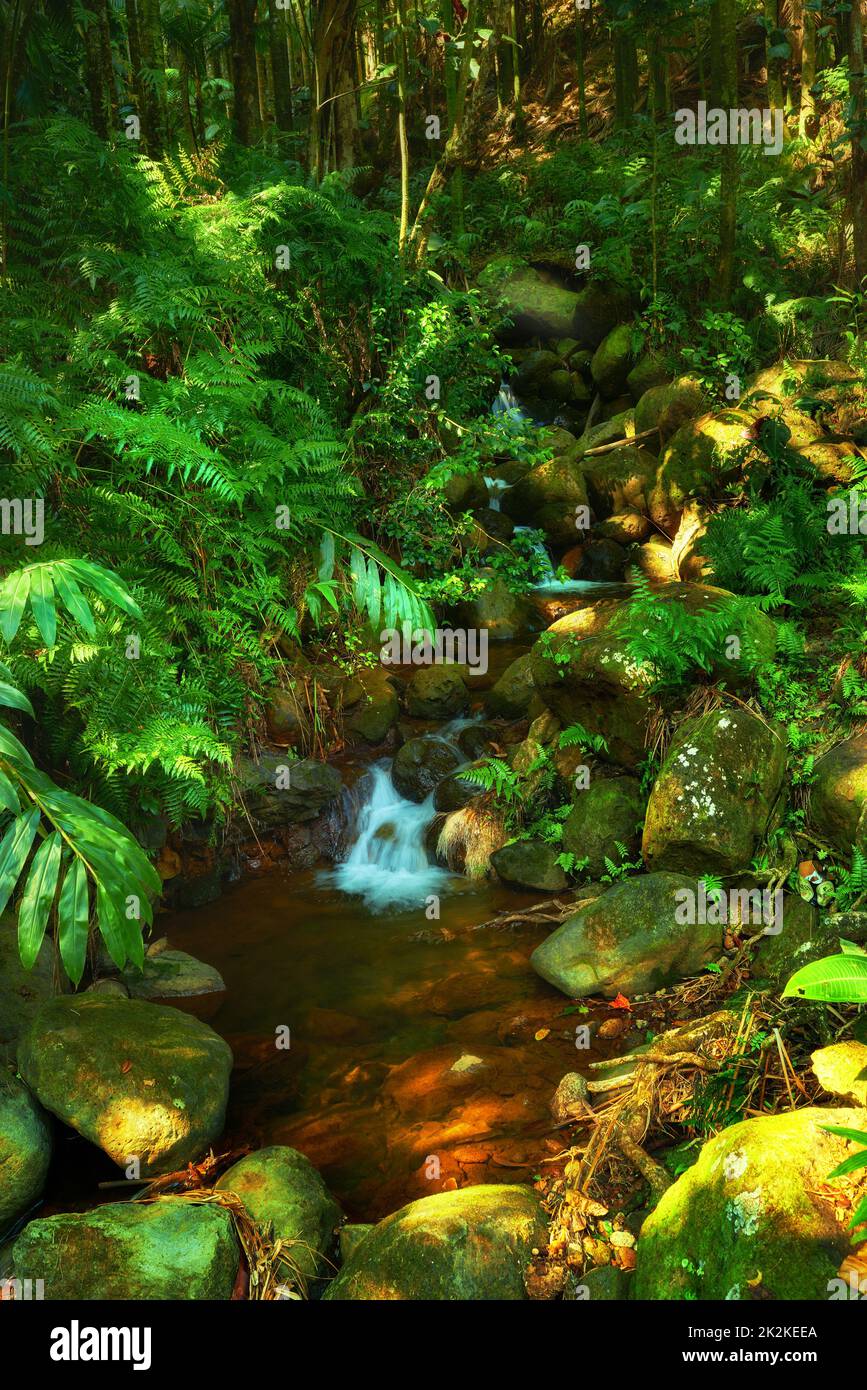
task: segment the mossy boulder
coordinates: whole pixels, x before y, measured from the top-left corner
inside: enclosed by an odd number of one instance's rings
[[[28,1088],[0,1064],[0,1234],[32,1206],[41,1194],[51,1157],[52,1141],[50,1120]]]
[[[676,532],[684,509],[691,499],[704,500],[714,495],[721,486],[739,476],[750,447],[748,433],[754,423],[746,411],[724,410],[704,415],[681,426],[665,446],[649,501],[649,514],[656,525],[671,538]]]
[[[289,688],[283,689],[275,688],[268,693],[265,714],[268,736],[272,743],[282,747],[295,747],[303,741],[308,724],[307,715],[300,682],[291,681]]]
[[[12,912],[0,914],[0,1066],[15,1062],[19,1038],[38,1008],[54,995],[52,950],[48,939],[44,942],[36,962],[30,971],[25,970],[20,960],[16,918]]]
[[[725,706],[681,723],[649,796],[641,851],[648,869],[667,869],[686,873],[728,875],[747,868],[765,832],[782,785],[786,765],[785,742],[780,732],[745,709]]]
[[[490,714],[512,719],[520,718],[526,715],[535,691],[533,680],[530,654],[528,653],[512,662],[485,695],[485,705]]]
[[[649,519],[639,511],[626,510],[615,513],[606,520],[593,527],[593,537],[613,540],[619,544],[626,546],[639,544],[647,538],[652,528]]]
[[[270,828],[313,820],[338,797],[342,789],[342,779],[335,767],[311,758],[297,759],[263,751],[257,762],[243,757],[238,766],[238,781],[246,808],[254,822],[263,827]]]
[[[479,286],[501,309],[511,323],[500,326],[500,337],[507,342],[522,342],[534,337],[553,339],[579,336],[574,330],[579,299],[578,293],[565,287],[557,274],[519,262],[513,257],[501,256],[489,261],[478,277]]]
[[[611,330],[596,349],[591,362],[591,373],[595,386],[604,400],[611,400],[626,392],[629,373],[634,361],[632,327],[624,323]]]
[[[568,882],[565,872],[557,863],[559,849],[539,839],[515,840],[490,855],[490,862],[500,879],[511,886],[555,893],[565,888]]]
[[[626,511],[647,514],[658,468],[657,459],[647,449],[631,446],[625,446],[600,456],[583,458],[582,466],[590,502],[597,514],[602,517]]]
[[[867,732],[862,732],[842,741],[822,756],[815,765],[810,795],[810,819],[822,835],[844,853],[849,854],[854,844],[867,851]]]
[[[532,469],[527,475],[504,494],[501,509],[518,524],[531,526],[542,530],[550,540],[562,544],[574,542],[578,534],[576,527],[576,506],[587,505],[588,499],[584,476],[580,466],[573,456],[567,454],[552,458]]]
[[[402,745],[395,757],[392,766],[392,780],[399,793],[408,800],[420,804],[431,794],[438,783],[456,769],[462,763],[462,758],[452,745],[435,737],[412,738]]]
[[[539,630],[541,621],[530,599],[524,594],[513,592],[503,577],[492,570],[482,570],[477,574],[487,580],[485,589],[474,597],[461,603],[457,610],[457,621],[467,628],[485,629],[492,640],[501,641],[511,640]]]
[[[123,1168],[136,1158],[144,1175],[171,1172],[200,1157],[222,1132],[233,1056],[228,1046],[206,1023],[176,1009],[135,1000],[89,994],[58,997],[41,1006],[20,1041],[18,1056],[19,1073],[46,1109],[102,1149]]]
[[[514,1185],[493,1184],[440,1193],[414,1201],[376,1225],[359,1243],[323,1297],[332,1301],[516,1301],[526,1299],[525,1276],[533,1249],[547,1242],[547,1225],[540,1203],[531,1188]]]
[[[357,689],[357,697],[344,715],[344,729],[351,739],[377,745],[384,740],[399,718],[399,698],[385,668],[380,665],[368,670],[359,672],[354,679]]]
[[[596,349],[618,324],[630,317],[631,303],[628,292],[605,282],[597,281],[585,284],[578,293],[573,315],[573,335],[585,348]]]
[[[456,514],[474,510],[487,505],[488,490],[481,473],[469,472],[471,473],[454,473],[443,485],[443,492],[448,509]]]
[[[867,1043],[849,1039],[814,1051],[811,1056],[811,1069],[825,1091],[851,1104],[861,1107],[867,1106]]]
[[[695,880],[664,872],[631,877],[618,883],[562,923],[531,955],[531,965],[541,977],[572,998],[596,994],[613,997],[622,992],[629,997],[661,988],[700,971],[722,948],[720,925],[678,922],[678,893],[685,889],[696,890]]]
[[[838,1207],[827,1175],[857,1147],[851,1142],[826,1132],[828,1124],[864,1130],[867,1112],[857,1109],[808,1107],[796,1111],[750,1119],[729,1127],[704,1144],[697,1162],[673,1184],[641,1227],[633,1295],[637,1299],[749,1300],[758,1297],[774,1300],[827,1300],[830,1285],[851,1245],[844,1205]]]
[[[686,423],[706,413],[710,402],[701,384],[695,377],[683,376],[668,384],[650,386],[639,399],[635,407],[635,432],[639,434],[654,428],[658,430],[660,442],[662,446]]]
[[[416,670],[407,686],[405,700],[407,713],[414,717],[425,719],[448,719],[466,711],[469,703],[469,692],[460,669],[453,665],[433,664]]]
[[[289,1247],[286,1254],[306,1280],[323,1277],[328,1269],[328,1258],[334,1243],[335,1230],[342,1217],[340,1206],[329,1191],[319,1173],[303,1154],[287,1146],[272,1146],[247,1155],[224,1173],[216,1185],[218,1190],[236,1193],[254,1221],[271,1229],[274,1238],[285,1241]]]
[[[564,851],[589,860],[585,872],[592,878],[598,878],[606,869],[605,858],[619,864],[621,856],[617,846],[618,842],[626,846],[628,859],[633,859],[640,842],[640,824],[643,817],[643,799],[637,779],[628,777],[599,779],[594,777],[586,789],[576,793],[574,806],[564,823],[562,845]]]
[[[630,409],[621,412],[593,426],[580,435],[577,441],[576,457],[583,459],[591,450],[635,436],[634,410]]]
[[[147,952],[141,972],[133,967],[122,972],[121,978],[131,997],[146,1000],[164,1000],[185,999],[224,992],[225,984],[219,972],[213,967],[180,950],[164,949],[154,954]]]
[[[626,386],[632,398],[636,403],[650,390],[668,385],[670,381],[671,373],[664,356],[652,351],[642,354],[628,373],[626,380]]]
[[[817,960],[840,953],[840,937],[867,947],[867,913],[851,912],[836,914],[821,911],[797,895],[787,895],[782,900],[782,932],[763,936],[757,946],[752,963],[752,977],[780,991],[794,971]]]
[[[672,543],[662,536],[653,534],[644,543],[637,546],[630,552],[630,571],[629,578],[635,579],[640,575],[652,582],[659,584],[675,581],[679,578],[677,556]]]
[[[462,770],[449,774],[438,783],[434,792],[434,806],[437,811],[447,813],[461,809],[480,794],[480,788],[464,775],[471,768],[463,768]]]
[[[98,1300],[230,1300],[238,1273],[241,1252],[228,1211],[215,1203],[194,1203],[176,1197],[150,1203],[114,1203],[89,1212],[56,1215],[29,1223],[13,1245],[15,1277],[44,1280],[46,1300]]]
[[[627,562],[626,551],[621,544],[611,538],[595,535],[584,547],[580,562],[576,570],[577,579],[599,583],[618,583],[623,580]]]

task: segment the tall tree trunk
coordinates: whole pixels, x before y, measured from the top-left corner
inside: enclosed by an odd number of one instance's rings
[[[517,7],[516,0],[510,0],[510,27],[513,86],[513,105],[516,135],[521,139],[524,129],[524,117],[522,101],[521,82],[520,52]]]
[[[398,30],[395,41],[397,53],[398,91],[398,136],[400,156],[400,187],[401,191],[400,208],[399,245],[401,256],[404,256],[409,226],[410,174],[407,123],[407,105],[408,65],[406,41],[406,0],[397,0],[397,12]]]
[[[334,162],[339,168],[350,169],[358,164],[359,133],[354,74],[355,33],[357,0],[311,0],[311,32],[313,73],[311,90],[310,167],[316,181],[320,181],[328,162],[326,150],[328,140],[322,138],[322,131],[331,128],[334,139]]]
[[[256,0],[228,0],[229,33],[232,77],[234,92],[233,124],[235,136],[240,143],[247,146],[254,144],[261,135],[258,100],[258,80],[255,43]]]
[[[108,134],[108,100],[104,74],[104,67],[100,28],[100,16],[93,10],[84,10],[82,18],[84,53],[85,80],[88,92],[92,124],[95,131],[102,139],[106,139]]]
[[[766,62],[768,103],[772,110],[783,110],[785,105],[782,71],[782,59],[770,56],[770,50],[773,44],[772,31],[779,30],[779,11],[778,0],[764,0],[764,15],[768,31],[766,38]]]
[[[277,131],[288,132],[293,128],[292,84],[289,57],[288,37],[284,10],[277,8],[276,0],[268,0],[269,41],[273,76],[274,109]]]
[[[814,11],[805,8],[803,14],[803,30],[801,64],[799,123],[799,137],[814,139],[817,133],[815,115],[815,99],[812,89],[815,85],[817,74],[817,17]]]
[[[867,276],[867,151],[863,148],[867,137],[867,124],[865,114],[864,35],[867,0],[852,0],[850,15],[849,50],[849,72],[851,143],[851,192],[855,286],[860,287]]]
[[[588,129],[586,102],[585,45],[584,20],[584,10],[576,9],[575,23],[576,67],[579,107],[579,129],[581,137],[586,140],[589,134]]]
[[[142,67],[148,74],[140,79],[142,130],[146,152],[153,158],[158,158],[164,149],[166,137],[165,74],[164,40],[161,27],[159,0],[138,0],[139,37]]]
[[[136,0],[126,0],[125,6],[127,23],[127,36],[129,56],[129,100],[135,112],[141,117],[143,106],[141,75],[142,62],[138,12]]]
[[[739,172],[738,145],[730,142],[719,147],[722,161],[720,199],[720,243],[718,273],[718,294],[723,305],[729,305],[733,291]],[[727,110],[738,107],[738,78],[736,33],[737,17],[737,0],[714,0],[720,46],[719,78],[720,88],[714,98],[715,104]]]

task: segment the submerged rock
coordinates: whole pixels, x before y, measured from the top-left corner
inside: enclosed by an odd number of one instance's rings
[[[50,1120],[27,1087],[0,1064],[0,1238],[5,1229],[28,1210],[41,1194],[51,1157],[52,1143]]]
[[[85,1213],[55,1215],[30,1222],[15,1242],[13,1255],[16,1278],[44,1280],[46,1300],[230,1300],[240,1264],[240,1251],[229,1212],[215,1203],[195,1203],[174,1197],[149,1203],[116,1202]]]
[[[233,1057],[227,1044],[203,1022],[176,1009],[144,1002],[89,994],[56,998],[41,1007],[20,1042],[18,1060],[20,1073],[46,1109],[104,1151],[121,1167],[138,1158],[143,1175],[170,1172],[201,1156],[222,1131]]]
[[[532,954],[530,963],[540,976],[572,998],[600,993],[611,998],[622,992],[629,997],[655,990],[700,971],[722,949],[721,925],[678,922],[678,891],[696,888],[695,881],[673,873],[653,873],[622,880],[562,923]]]
[[[218,1190],[234,1192],[241,1200],[254,1221],[272,1229],[273,1237],[289,1243],[288,1258],[300,1271],[305,1280],[324,1277],[328,1269],[328,1257],[334,1243],[335,1230],[342,1217],[340,1206],[332,1196],[318,1172],[304,1155],[289,1147],[273,1146],[252,1153],[228,1169],[216,1184]]]
[[[633,1297],[641,1299],[746,1300],[759,1297],[777,1300],[826,1300],[841,1263],[850,1248],[849,1210],[835,1202],[835,1186],[827,1175],[858,1146],[825,1131],[827,1125],[865,1129],[867,1114],[864,1110],[809,1108],[751,1119],[730,1126],[704,1144],[697,1162],[666,1192],[641,1229]]]
[[[726,706],[682,722],[650,794],[645,819],[642,852],[648,869],[670,869],[685,873],[726,875],[747,868],[765,832],[782,785],[786,762],[786,746],[782,734],[745,709]]]
[[[527,1297],[524,1280],[532,1249],[547,1242],[547,1224],[539,1201],[530,1188],[513,1185],[490,1184],[445,1192],[416,1200],[384,1220],[365,1236],[324,1295],[326,1300],[390,1300],[437,1301],[521,1300]]]

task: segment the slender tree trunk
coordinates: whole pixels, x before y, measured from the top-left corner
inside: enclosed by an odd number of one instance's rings
[[[867,123],[865,116],[864,34],[867,0],[852,0],[850,15],[849,70],[851,145],[851,191],[854,269],[856,286],[860,287],[867,276],[867,151],[863,148],[867,138]]]
[[[99,15],[93,11],[84,11],[82,18],[84,49],[85,80],[88,92],[92,124],[95,131],[102,139],[106,139],[108,134],[108,102],[103,70],[103,57],[101,40]]]
[[[522,101],[520,57],[520,48],[518,34],[517,0],[510,0],[510,35],[512,39],[513,106],[515,121],[515,131],[519,138],[523,137],[524,125],[524,117]]]
[[[274,104],[275,119],[278,132],[290,132],[293,127],[292,85],[289,58],[288,38],[284,11],[277,8],[276,0],[268,0],[269,41],[273,76]]]
[[[127,35],[129,56],[129,95],[130,103],[137,115],[141,118],[143,107],[143,100],[141,78],[141,67],[142,63],[138,13],[136,0],[126,0]]]
[[[153,158],[158,158],[162,153],[166,139],[165,70],[164,43],[160,20],[159,0],[138,0],[139,37],[142,67],[146,74],[141,77],[140,84],[142,103],[142,129],[147,153]]]
[[[814,139],[816,134],[815,107],[815,98],[812,90],[815,84],[817,75],[817,18],[815,12],[805,8],[803,12],[803,30],[801,64],[800,100],[798,129],[800,137]]]
[[[406,0],[397,0],[397,11],[398,31],[396,37],[398,84],[398,136],[400,156],[400,187],[401,191],[400,206],[399,248],[402,257],[405,253],[409,224],[410,198],[410,173],[407,122],[407,106],[408,66],[406,40]]]
[[[236,139],[243,145],[252,146],[261,135],[258,100],[258,82],[255,41],[256,0],[228,0],[229,35],[232,77],[234,92],[233,125]]]
[[[769,56],[773,40],[771,31],[779,29],[778,0],[764,0],[764,15],[769,31],[766,38],[766,62],[768,101],[771,110],[783,110],[785,105],[782,72],[782,59]]]
[[[720,243],[718,277],[718,294],[723,305],[729,305],[733,291],[739,173],[738,146],[732,141],[719,147],[722,163],[720,201]],[[737,17],[737,0],[714,0],[720,41],[719,92],[714,98],[715,104],[727,110],[738,107],[738,77],[736,31]]]

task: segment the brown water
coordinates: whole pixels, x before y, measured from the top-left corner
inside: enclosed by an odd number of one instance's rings
[[[354,1219],[376,1219],[417,1196],[468,1183],[532,1179],[543,1159],[562,1148],[547,1106],[562,1074],[576,1068],[575,1025],[587,1018],[535,975],[527,961],[545,930],[475,929],[499,911],[538,901],[540,897],[450,878],[438,922],[429,922],[418,908],[374,916],[347,896],[318,882],[314,873],[247,880],[211,906],[167,919],[170,942],[219,967],[228,991],[211,1024],[231,1043],[236,1060],[227,1125],[226,1144],[290,1144],[309,1156]],[[277,1046],[288,1030],[290,1046]]]

